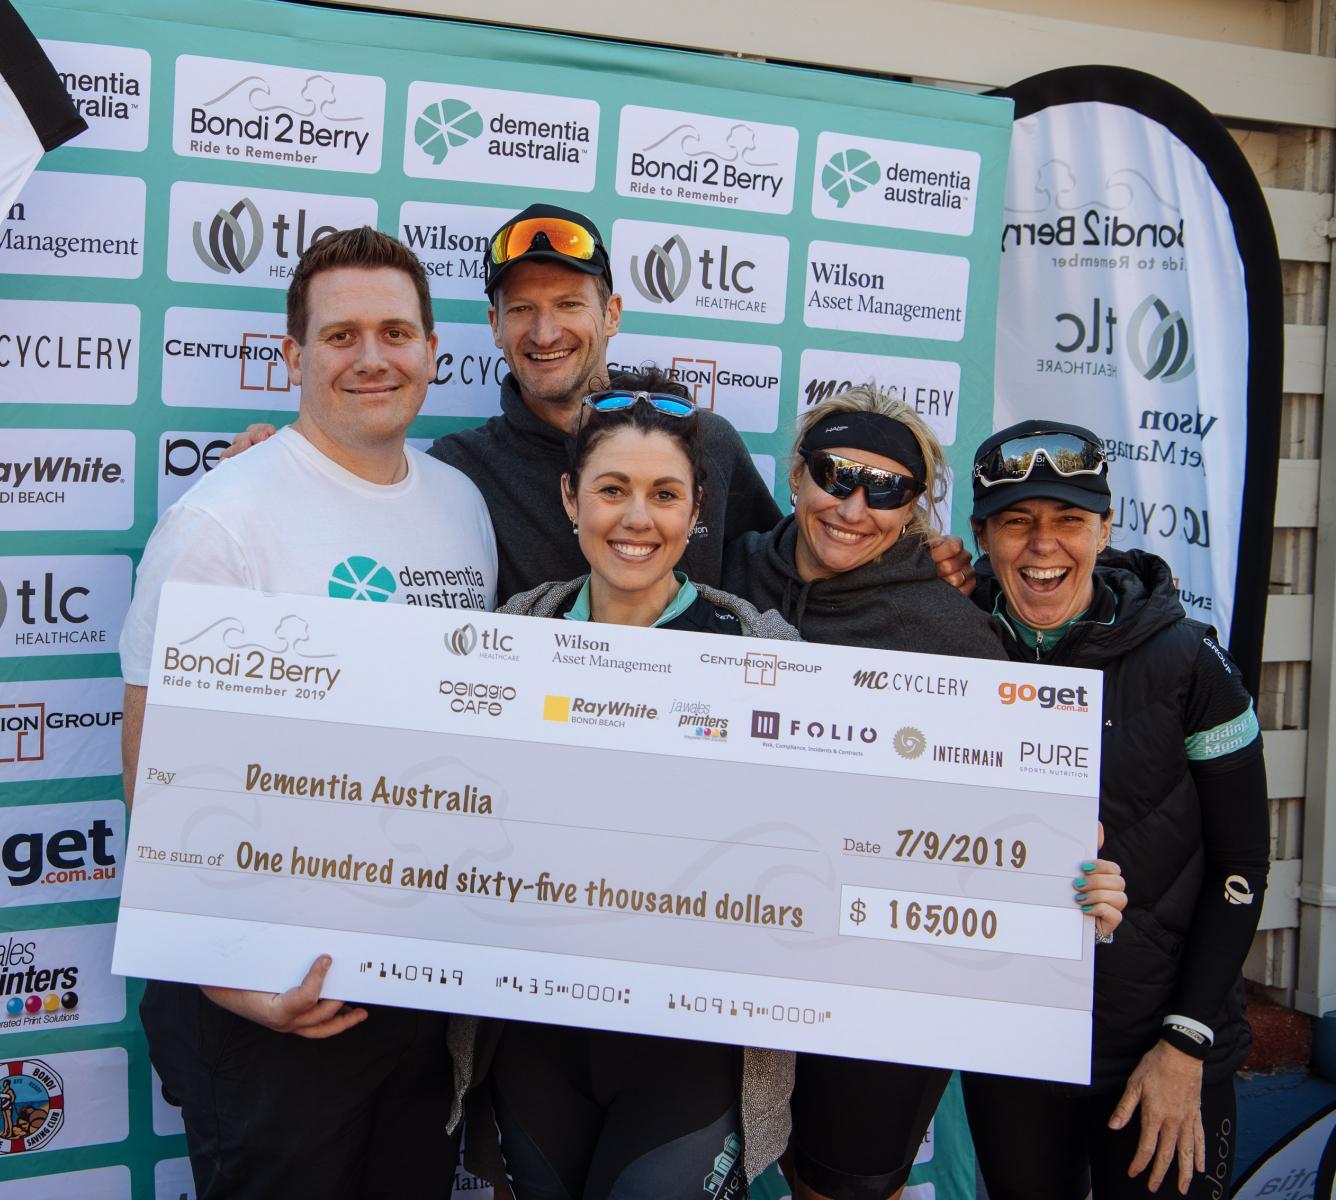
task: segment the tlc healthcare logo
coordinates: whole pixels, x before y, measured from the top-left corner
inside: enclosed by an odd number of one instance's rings
[[[30,403],[126,405],[134,403],[138,393],[140,310],[136,305],[32,300],[0,300],[0,392],[8,403]]]
[[[718,208],[784,214],[792,210],[798,131],[793,127],[626,104],[621,110],[615,190],[621,195],[663,199]]]
[[[377,204],[370,198],[280,191],[179,181],[171,186],[168,249],[168,276],[175,281],[286,289],[299,256],[316,241],[342,228],[377,224]]]
[[[1129,316],[1121,319],[1114,303],[1102,297],[1093,297],[1086,309],[1058,313],[1054,319],[1058,327],[1053,348],[1063,357],[1035,359],[1036,373],[1117,377],[1120,358],[1124,355],[1147,382],[1175,383],[1188,378],[1196,370],[1192,336],[1186,317],[1180,309],[1170,307],[1160,296],[1150,292],[1134,306]]]
[[[504,184],[532,188],[588,192],[594,188],[600,109],[596,101],[575,98],[415,80],[409,87],[405,126],[403,171],[410,177]]]
[[[181,54],[176,61],[172,146],[178,155],[324,170],[372,174],[380,170],[384,127],[385,85],[382,78]]]
[[[627,310],[778,324],[784,319],[789,247],[787,238],[729,230],[618,219],[613,226],[612,258],[614,278],[630,281],[622,286],[623,303]]]
[[[812,206],[813,216],[829,220],[960,236],[973,233],[981,157],[973,151],[824,132],[818,138]]]
[[[62,84],[90,128],[70,143],[80,149],[105,149],[136,152],[146,149],[149,129],[151,59],[147,51],[137,48],[42,39],[40,44],[58,73]]]
[[[132,569],[129,557],[122,555],[96,556],[0,557],[0,657],[82,653],[114,653],[130,599]]]

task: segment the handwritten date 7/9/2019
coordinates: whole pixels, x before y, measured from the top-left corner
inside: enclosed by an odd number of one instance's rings
[[[1005,839],[964,833],[943,834],[936,831],[909,828],[896,831],[899,842],[894,851],[896,858],[920,858],[926,861],[990,867],[1024,869],[1027,857],[1027,846],[1023,840],[1015,839],[1008,844]]]

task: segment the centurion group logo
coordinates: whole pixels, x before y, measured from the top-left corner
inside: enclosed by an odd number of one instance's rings
[[[626,105],[621,109],[616,186],[620,195],[663,199],[712,207],[784,214],[791,211],[798,136],[796,128],[694,113]]]
[[[340,229],[377,223],[377,204],[371,198],[302,193],[177,181],[171,188],[168,251],[168,276],[179,282],[216,283],[240,286],[286,288],[300,255],[319,239]]]
[[[630,310],[779,324],[784,316],[789,246],[786,238],[730,230],[674,226],[621,219],[613,224],[613,277],[630,280],[632,287],[623,292],[624,305]]]
[[[600,110],[593,100],[416,80],[410,84],[405,119],[403,170],[408,176],[586,192],[594,187]]]
[[[374,173],[380,169],[384,126],[385,86],[382,78],[181,54],[177,59],[173,125],[173,147],[178,155],[345,172]]]
[[[282,313],[172,307],[165,313],[162,367],[162,403],[175,407],[297,409],[300,392],[291,385],[282,351],[286,322]]]

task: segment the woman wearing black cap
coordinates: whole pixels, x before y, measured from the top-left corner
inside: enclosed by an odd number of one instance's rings
[[[902,401],[870,385],[849,389],[813,407],[800,418],[791,478],[795,510],[768,533],[748,533],[726,550],[723,586],[765,609],[774,608],[808,641],[1001,660],[1007,656],[987,615],[941,579],[927,546],[936,535],[937,506],[945,499],[949,470],[941,446],[921,417]],[[828,1196],[843,1200],[884,1200],[897,1194],[907,1180],[917,1150],[950,1076],[944,1069],[799,1054],[793,1098],[795,1197],[799,1200]],[[1093,918],[1115,926],[1123,898],[1116,866],[1097,859],[1076,886]]]
[[[1092,1082],[1088,1087],[967,1074],[964,1093],[980,1164],[992,1200],[1064,1200],[1142,1197],[1153,1193],[1173,1168],[1180,1193],[1205,1200],[1225,1196],[1233,1170],[1235,1112],[1232,1076],[1249,1046],[1240,972],[1259,919],[1267,871],[1269,825],[1261,741],[1251,698],[1212,629],[1185,616],[1167,563],[1144,552],[1108,553],[1111,513],[1107,463],[1100,439],[1082,427],[1032,420],[997,432],[975,455],[973,527],[988,564],[975,597],[1001,621],[1007,653],[1015,660],[1100,669],[1104,677],[1100,816],[1105,832],[1104,852],[1124,866],[1128,904],[1115,939],[1097,947]]]

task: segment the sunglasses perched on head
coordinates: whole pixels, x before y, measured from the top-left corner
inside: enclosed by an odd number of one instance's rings
[[[1107,474],[1107,459],[1101,442],[1068,432],[1038,432],[1007,439],[975,462],[974,475],[984,488],[1026,480],[1041,460],[1060,477]]]
[[[842,499],[851,495],[860,488],[864,490],[867,507],[875,509],[897,509],[912,501],[926,490],[926,484],[918,478],[872,466],[823,450],[800,451],[813,482],[828,494]]]
[[[601,248],[591,232],[576,222],[560,217],[537,217],[511,222],[493,236],[489,248],[490,259],[494,266],[499,267],[520,257],[534,248],[535,239],[542,235],[552,251],[583,261],[590,261]]]
[[[663,415],[683,418],[691,416],[696,411],[694,400],[667,393],[625,390],[607,390],[587,395],[581,403],[597,412],[606,413],[628,410],[638,403],[644,402]]]

